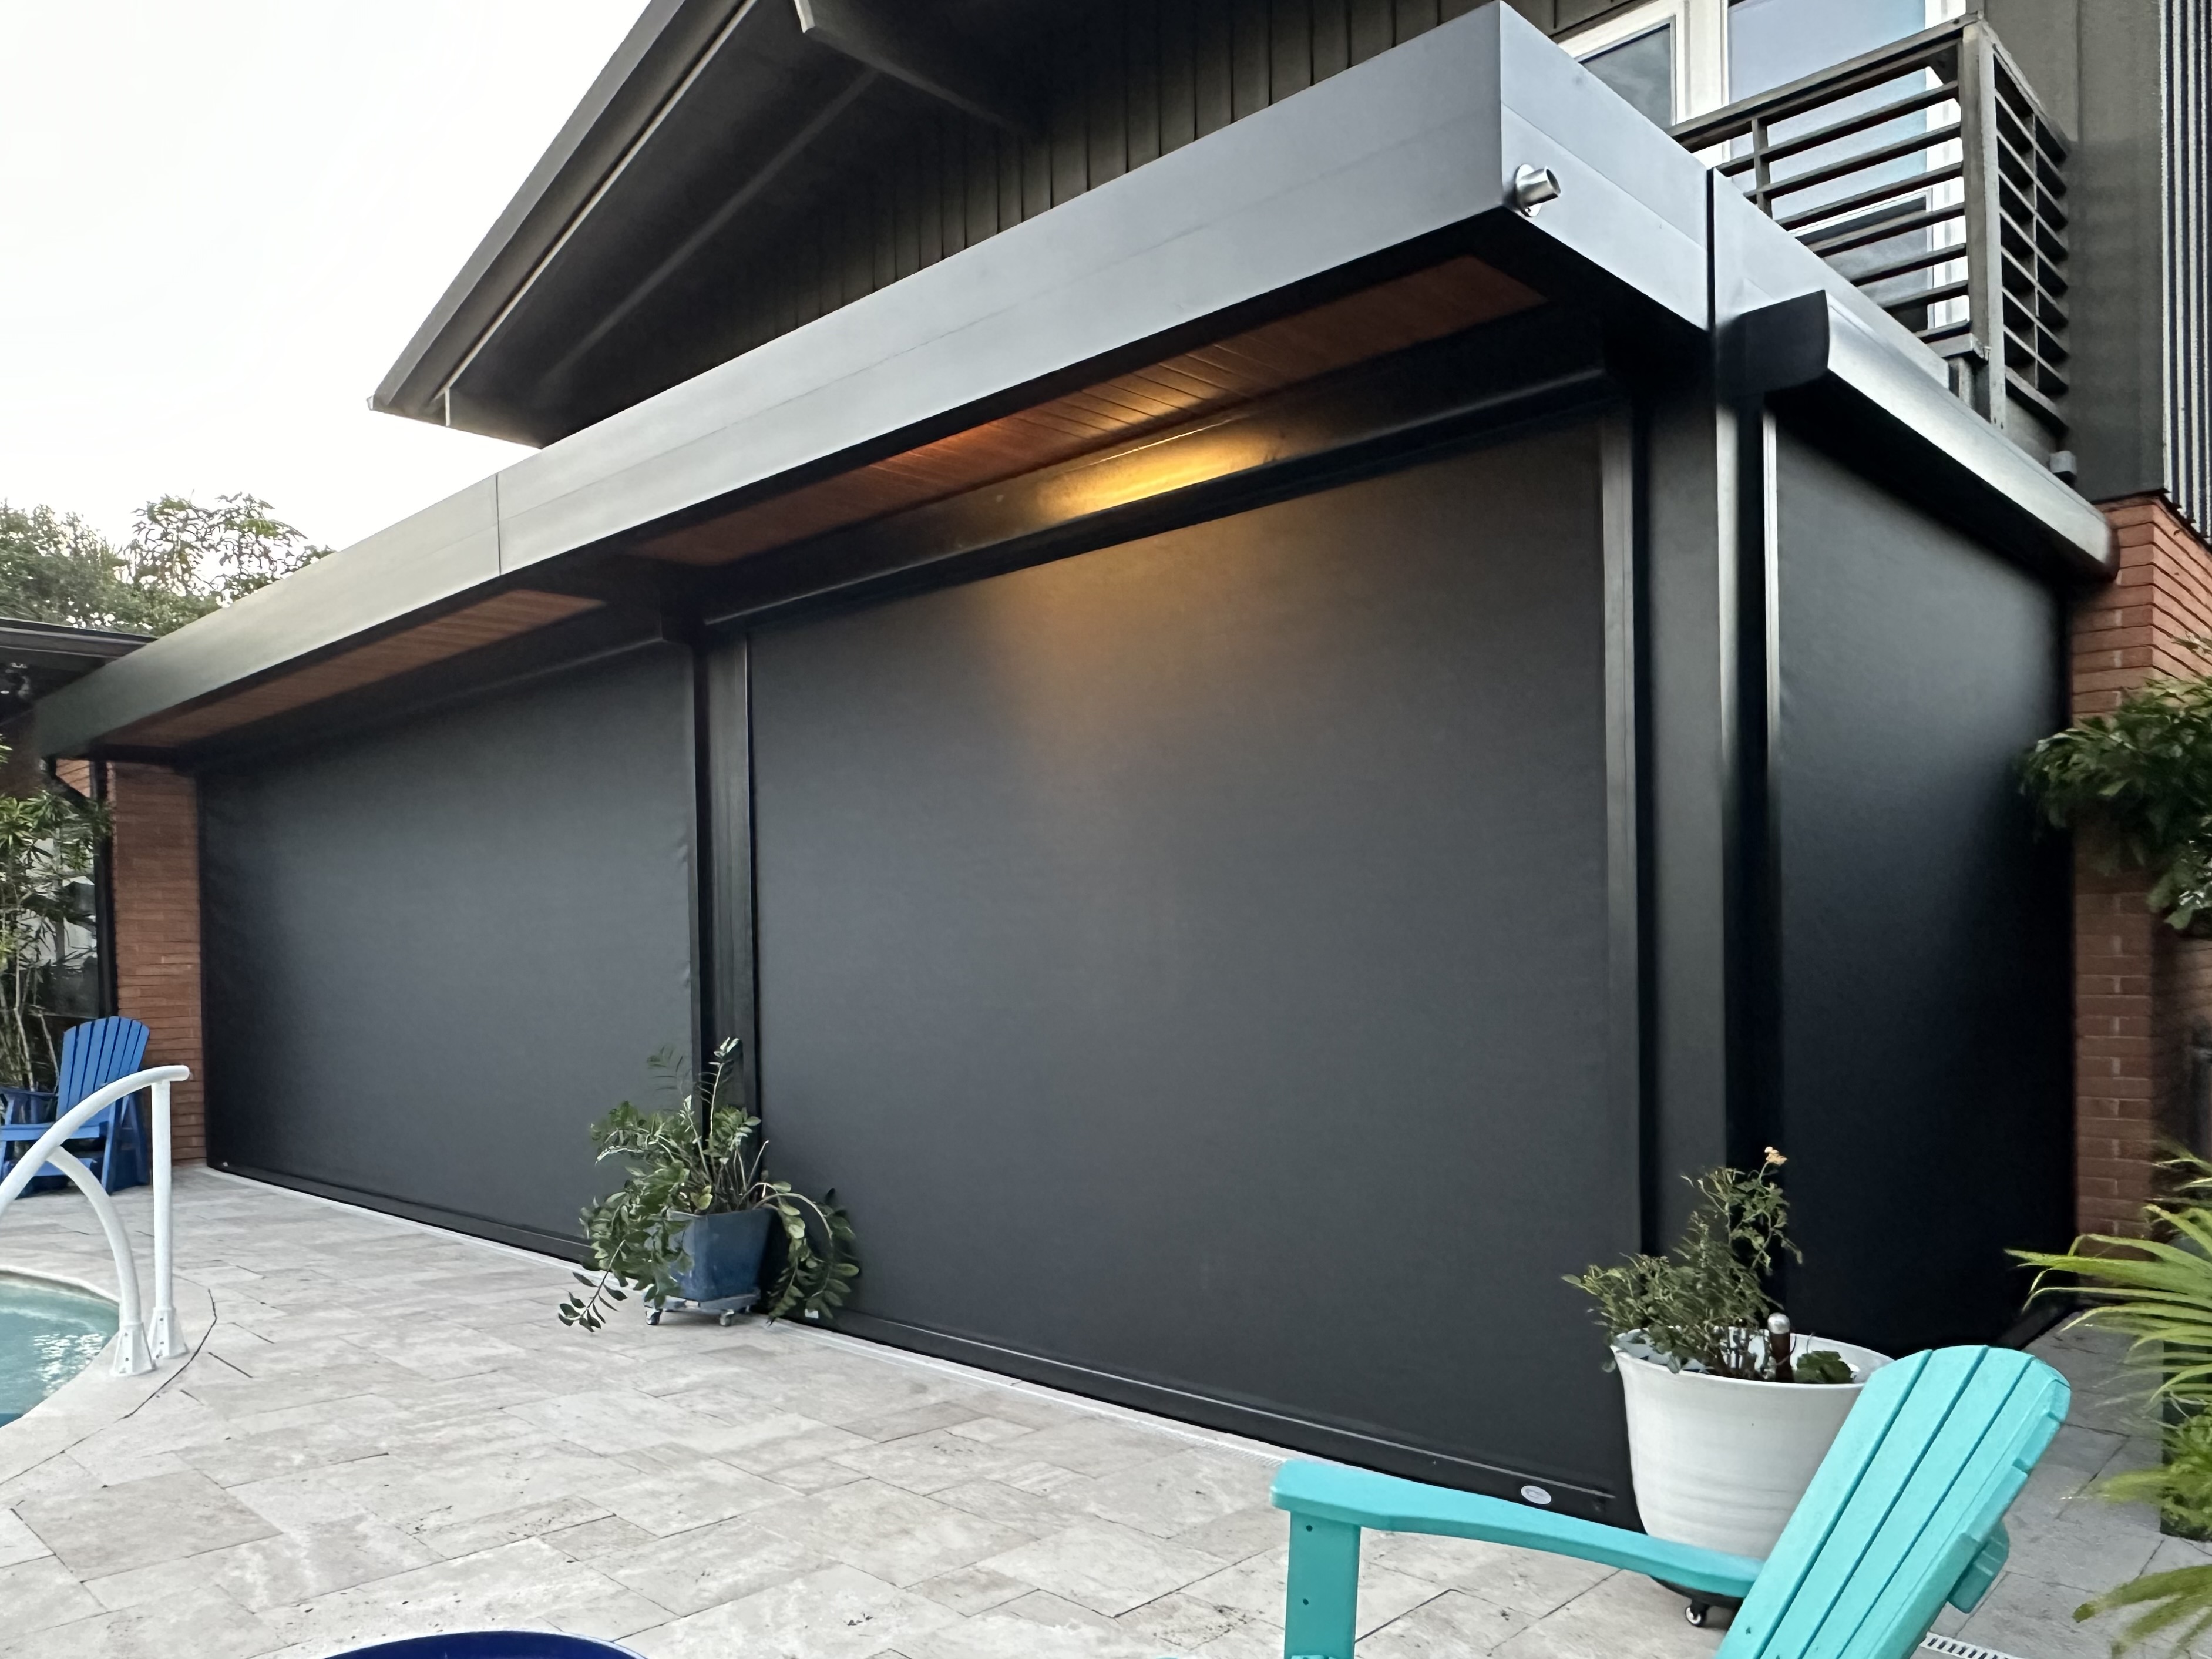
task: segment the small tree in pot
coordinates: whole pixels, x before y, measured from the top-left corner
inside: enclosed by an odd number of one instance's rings
[[[1681,1239],[1666,1256],[1636,1255],[1569,1279],[1591,1297],[1612,1340],[1612,1362],[1623,1378],[1634,1488],[1644,1526],[1652,1535],[1756,1558],[1768,1554],[1869,1376],[1885,1357],[1848,1344],[1792,1337],[1765,1283],[1779,1257],[1798,1255],[1787,1237],[1788,1200],[1773,1177],[1785,1160],[1771,1148],[1756,1171],[1717,1169],[1688,1179],[1698,1195]]]
[[[700,1304],[739,1299],[759,1285],[766,1316],[817,1318],[843,1304],[859,1274],[850,1219],[830,1191],[815,1200],[767,1174],[760,1120],[745,1110],[739,1043],[734,1037],[722,1043],[696,1085],[671,1110],[647,1113],[623,1101],[591,1129],[598,1158],[624,1158],[632,1172],[616,1192],[587,1206],[581,1215],[593,1271],[574,1275],[586,1294],[571,1293],[558,1310],[561,1321],[593,1332],[602,1328],[611,1306],[637,1292],[655,1314],[678,1297]],[[652,1060],[654,1070],[673,1073],[678,1066],[665,1053]]]

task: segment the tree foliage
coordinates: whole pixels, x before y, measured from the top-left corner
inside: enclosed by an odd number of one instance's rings
[[[2127,695],[2111,714],[2090,717],[2039,742],[2023,763],[2024,786],[2053,825],[2089,832],[2097,857],[2109,870],[2124,863],[2154,872],[2148,903],[2176,928],[2187,928],[2199,914],[2212,909],[2212,678],[2160,675]],[[2191,641],[2191,648],[2206,654],[2204,642]]]
[[[51,785],[25,796],[0,793],[0,1084],[52,1087],[57,1064],[50,1029],[42,1016],[41,998],[48,974],[73,965],[68,924],[85,921],[76,898],[92,872],[99,847],[110,831],[105,807]],[[0,744],[0,762],[8,751]]]
[[[77,515],[58,514],[46,505],[20,510],[0,501],[0,615],[27,620],[152,634],[167,633],[278,580],[329,552],[274,515],[268,501],[240,493],[204,505],[183,495],[163,495],[137,510],[129,538],[118,549]]]

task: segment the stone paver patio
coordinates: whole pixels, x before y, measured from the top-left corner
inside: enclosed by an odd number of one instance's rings
[[[617,1639],[650,1658],[1157,1659],[1272,1659],[1279,1653],[1284,1522],[1265,1500],[1278,1451],[811,1330],[627,1317],[596,1339],[562,1328],[551,1310],[568,1282],[564,1265],[263,1186],[191,1170],[178,1180],[179,1273],[213,1299],[186,1323],[198,1352],[64,1450],[33,1437],[40,1413],[1,1432],[0,1654],[213,1659],[324,1655],[376,1638],[486,1626],[538,1626]],[[1636,1577],[1488,1546],[1376,1536],[1365,1553],[1361,1655],[1380,1659],[1498,1652],[1503,1659],[1700,1659],[1719,1638],[1684,1624],[1678,1598]],[[2042,1346],[2077,1382],[2076,1413],[2013,1513],[2014,1562],[1980,1613],[1942,1628],[2029,1659],[2097,1659],[2106,1636],[2067,1619],[2075,1602],[2144,1566],[2206,1559],[2200,1547],[2160,1540],[2147,1515],[2081,1496],[2094,1474],[2146,1454],[2106,1350],[2063,1336]],[[73,1193],[26,1199],[5,1218],[0,1263],[112,1282],[89,1211]],[[143,1189],[122,1197],[134,1228],[148,1216]]]

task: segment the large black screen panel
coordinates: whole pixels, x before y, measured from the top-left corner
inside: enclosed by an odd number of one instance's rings
[[[618,1098],[641,1099],[650,1054],[690,1042],[690,678],[688,653],[664,646],[386,729],[201,778],[210,1154],[221,1161],[441,1212],[458,1224],[574,1238],[580,1204],[608,1182],[593,1164],[586,1127]]]
[[[2039,836],[2019,788],[2018,758],[2063,720],[2063,600],[2033,577],[1784,433],[1779,455],[1778,648],[1780,710],[1775,768],[1781,930],[1779,1127],[1806,1262],[1790,1275],[1792,1310],[1802,1326],[1896,1352],[1998,1335],[2019,1316],[2027,1281],[2004,1253],[2008,1247],[2056,1248],[2069,1235],[2071,1088],[2067,874],[2063,842]]]
[[[1601,1371],[1601,1337],[1561,1275],[1637,1243],[1634,1109],[1608,1082],[1608,708],[1599,436],[1587,428],[1526,440],[1064,561],[754,635],[752,685],[762,1098],[777,1152],[802,1179],[850,1201],[867,1262],[859,1308],[884,1323],[1267,1413],[1282,1439],[1322,1423],[1475,1462],[1610,1487],[1619,1476],[1617,1383]]]

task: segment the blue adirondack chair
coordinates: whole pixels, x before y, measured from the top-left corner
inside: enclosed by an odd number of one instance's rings
[[[75,1025],[64,1034],[55,1091],[11,1091],[6,1123],[0,1123],[0,1170],[3,1170],[44,1134],[58,1115],[102,1087],[143,1068],[148,1028],[133,1018],[110,1017]],[[136,1096],[112,1104],[87,1121],[72,1139],[73,1142],[97,1141],[97,1149],[83,1160],[109,1191],[144,1180],[144,1139]],[[50,1164],[39,1180],[66,1179]]]
[[[2009,1550],[2002,1517],[2066,1415],[2069,1387],[2053,1369],[2021,1352],[1956,1346],[1916,1354],[1881,1369],[1869,1381],[1768,1559],[1760,1563],[1492,1498],[1357,1470],[1304,1463],[1286,1465],[1273,1485],[1273,1504],[1290,1511],[1291,1540],[1285,1651],[1287,1659],[1352,1659],[1360,1531],[1366,1528],[1477,1539],[1574,1557],[1649,1575],[1694,1596],[1742,1599],[1717,1659],[1906,1659],[1946,1602],[1970,1612],[1994,1581]]]

